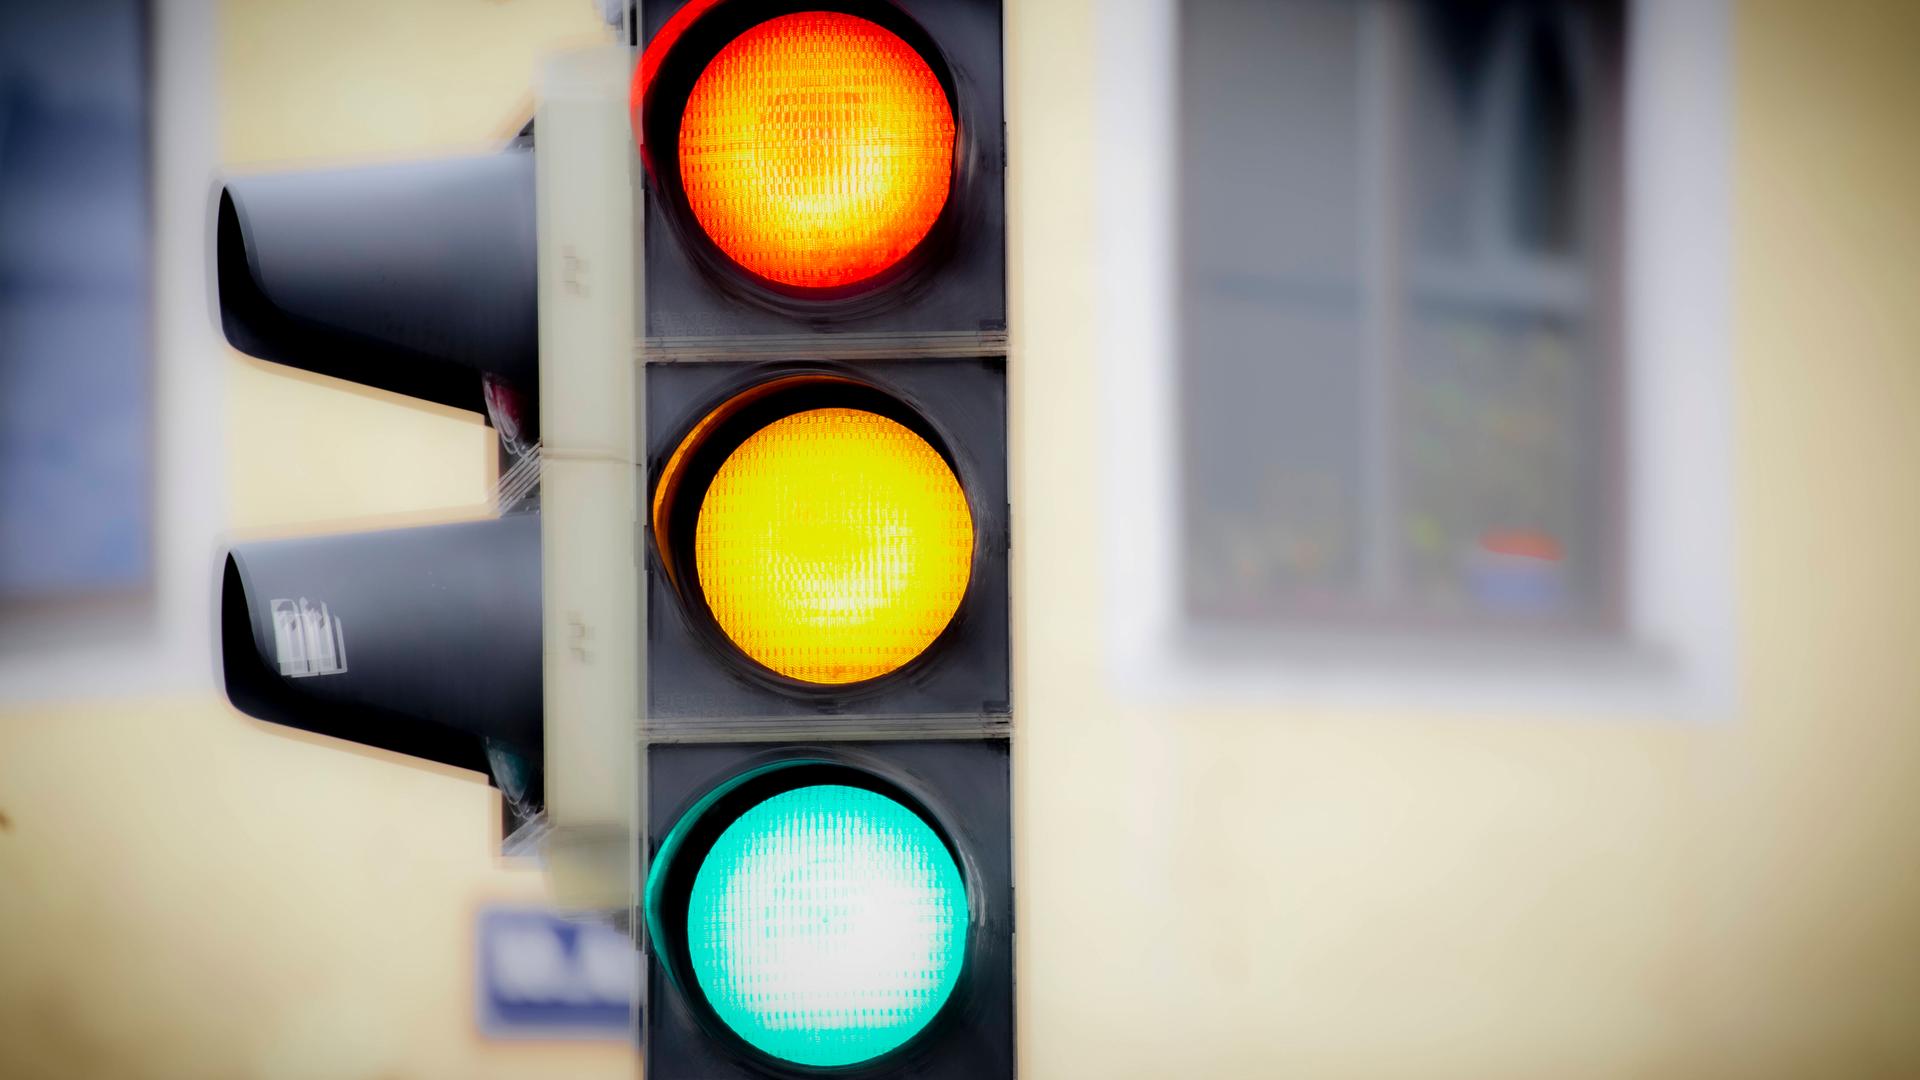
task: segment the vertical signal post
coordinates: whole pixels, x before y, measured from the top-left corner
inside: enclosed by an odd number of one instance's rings
[[[612,46],[557,55],[543,67],[537,116],[540,358],[544,733],[548,821],[547,864],[555,894],[565,907],[626,911],[632,903],[637,745],[644,657],[639,643],[644,601],[637,577],[638,414],[632,350],[634,284],[633,177],[623,104],[628,51]]]

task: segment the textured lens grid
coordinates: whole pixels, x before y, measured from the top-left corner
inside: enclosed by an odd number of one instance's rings
[[[824,407],[783,417],[749,436],[723,463],[706,490],[694,532],[695,569],[707,604],[722,632],[749,657],[779,674],[820,685],[858,682],[894,671],[922,653],[952,621],[971,577],[974,538],[971,512],[954,471],[926,440],[892,419],[858,409]]]
[[[836,287],[862,281],[898,263],[927,235],[946,203],[950,188],[955,127],[951,104],[927,61],[901,38],[869,20],[834,12],[804,12],[778,17],[752,27],[724,47],[696,80],[682,114],[678,146],[681,181],[694,217],[719,248],[746,269],[781,284],[806,288]]]
[[[687,919],[688,952],[699,984],[718,1017],[751,1045],[778,1058],[820,1068],[868,1061],[905,1043],[930,1022],[954,990],[964,959],[968,920],[967,894],[957,866],[933,829],[903,804],[869,790],[840,785],[814,785],[780,793],[750,808],[723,831],[701,864],[692,888]]]

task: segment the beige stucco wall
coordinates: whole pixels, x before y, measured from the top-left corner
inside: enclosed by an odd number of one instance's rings
[[[1920,213],[1919,68],[1911,61],[1920,8],[1910,4],[1750,2],[1736,7],[1735,317],[1737,568],[1743,649],[1742,712],[1728,725],[1575,723],[1539,716],[1463,718],[1138,708],[1107,693],[1097,629],[1106,594],[1095,537],[1102,522],[1100,360],[1094,349],[1092,46],[1098,2],[1014,3],[1008,27],[1015,201],[1013,413],[1018,546],[1020,1002],[1025,1073],[1038,1076],[1912,1075],[1920,1064],[1920,836],[1920,493],[1911,476],[1920,455]]]
[[[1032,1077],[1227,1076],[1912,1075],[1920,1064],[1920,662],[1920,494],[1908,472],[1920,458],[1920,218],[1910,194],[1920,188],[1918,6],[1902,3],[1747,2],[1737,9],[1736,267],[1737,561],[1743,650],[1742,712],[1724,726],[1135,707],[1108,692],[1102,654],[1100,358],[1094,352],[1092,72],[1097,0],[1010,0],[1007,24],[1012,146],[1013,434],[1017,561],[1019,975],[1022,1073]],[[630,1059],[607,1047],[494,1047],[473,1032],[469,995],[472,908],[483,899],[538,897],[540,881],[491,857],[492,796],[478,778],[290,735],[244,720],[212,694],[11,708],[0,726],[0,1076],[629,1076]],[[234,165],[359,160],[477,148],[513,124],[540,50],[596,32],[586,0],[528,3],[228,0],[221,14],[222,154]],[[470,512],[492,479],[487,435],[474,419],[227,357],[231,523],[245,531]],[[290,463],[267,453],[289,441],[331,449]]]
[[[346,1078],[631,1077],[633,1055],[621,1044],[505,1044],[483,1040],[474,1025],[474,914],[483,901],[541,901],[541,875],[497,859],[498,801],[479,774],[435,768],[254,722],[229,708],[209,683],[204,694],[11,708],[0,721],[0,1077]],[[596,11],[586,0],[326,0],[224,0],[215,11],[219,155],[229,169],[352,163],[491,149],[529,115],[536,59],[549,49],[601,39]],[[225,370],[228,517],[235,535],[273,535],[482,514],[494,478],[492,436],[477,417],[257,362],[225,349],[207,359]]]

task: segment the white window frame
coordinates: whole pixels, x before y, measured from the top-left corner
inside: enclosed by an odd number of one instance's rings
[[[1187,622],[1181,603],[1175,211],[1177,0],[1114,0],[1101,6],[1098,85],[1099,354],[1105,379],[1108,649],[1115,679],[1133,694],[1151,699],[1441,711],[1543,709],[1556,713],[1719,719],[1733,714],[1737,683],[1730,331],[1732,71],[1731,0],[1629,0],[1626,87],[1626,256],[1623,269],[1628,574],[1622,635],[1604,643],[1498,644],[1453,638],[1282,631],[1217,632]]]

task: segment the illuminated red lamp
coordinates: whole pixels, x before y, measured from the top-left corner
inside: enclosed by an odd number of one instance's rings
[[[694,80],[680,113],[674,151],[678,182],[693,220],[724,257],[757,277],[791,290],[836,289],[867,281],[901,263],[928,236],[948,203],[953,178],[956,125],[952,101],[927,59],[901,36],[872,21],[841,12],[808,11],[786,14],[752,25],[723,45]],[[636,105],[677,34],[663,32],[636,74]]]

